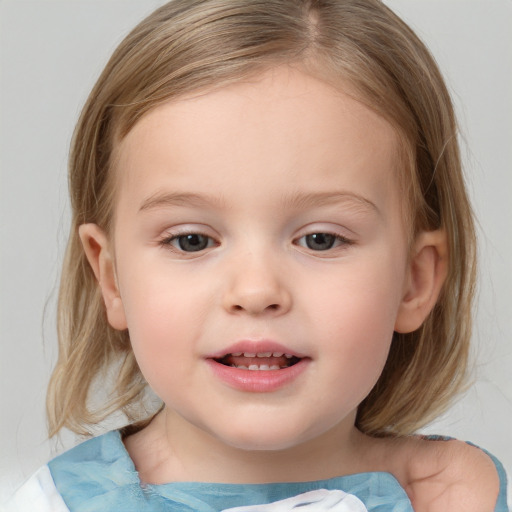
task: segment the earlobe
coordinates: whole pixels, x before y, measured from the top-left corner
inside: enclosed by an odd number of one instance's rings
[[[124,308],[117,284],[114,261],[108,238],[102,229],[95,224],[90,223],[79,226],[79,235],[88,261],[93,271],[99,286],[101,290],[106,309],[108,320],[111,326],[118,330],[123,330],[127,328],[125,313]]]
[[[395,325],[395,332],[408,333],[419,328],[435,305],[440,293],[448,272],[448,247],[446,233],[442,230],[422,232],[416,240],[409,264],[408,277],[399,309]]]

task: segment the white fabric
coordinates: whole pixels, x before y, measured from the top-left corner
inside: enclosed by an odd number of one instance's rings
[[[70,512],[56,488],[48,466],[43,466],[28,480],[20,487],[12,497],[0,510],[3,512]]]
[[[304,512],[322,512],[326,511],[337,512],[368,512],[364,504],[355,496],[344,492],[340,490],[332,490],[320,489],[301,494],[297,496],[268,504],[238,507],[226,509],[221,512],[287,512],[291,511]]]

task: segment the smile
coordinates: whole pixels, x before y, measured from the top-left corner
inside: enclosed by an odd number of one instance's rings
[[[302,376],[313,361],[308,355],[295,352],[285,346],[270,340],[241,340],[233,345],[206,357],[206,361],[215,378],[232,388],[242,392],[257,393],[264,393],[275,392],[290,385]]]
[[[280,370],[288,368],[298,363],[300,358],[291,354],[279,352],[260,352],[256,353],[244,352],[234,352],[225,355],[221,358],[215,358],[215,361],[223,365],[241,370],[260,371],[265,371]]]

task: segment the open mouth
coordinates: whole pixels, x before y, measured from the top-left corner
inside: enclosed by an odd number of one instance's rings
[[[278,352],[263,352],[259,353],[237,352],[227,354],[220,358],[215,358],[215,361],[226,366],[243,370],[257,370],[261,371],[280,370],[294,366],[302,359],[294,355]]]

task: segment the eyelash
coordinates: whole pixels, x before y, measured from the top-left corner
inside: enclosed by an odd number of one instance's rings
[[[306,234],[294,240],[294,243],[302,247],[304,247],[314,252],[327,252],[331,250],[345,246],[349,246],[355,243],[344,236],[334,233],[319,231]],[[319,249],[315,250],[305,245],[298,243],[301,239],[305,239],[308,237],[314,237],[322,234],[322,237],[331,237],[330,240],[332,243],[330,246],[324,249]]]
[[[159,241],[159,245],[172,250],[180,254],[186,254],[203,253],[204,250],[220,245],[212,237],[196,231],[176,233],[166,237]],[[306,234],[293,240],[294,244],[309,250],[315,253],[326,253],[332,250],[349,246],[354,244],[354,241],[335,233],[319,231]],[[196,250],[189,251],[185,250],[179,240],[188,237],[203,237],[206,241],[207,245]],[[323,249],[309,247],[306,241],[304,245],[299,242],[303,239],[305,240],[309,237],[316,237],[322,234],[322,239],[317,243],[321,244],[323,238],[328,237],[327,244],[328,246]],[[172,242],[175,242],[181,246],[177,248]]]
[[[206,249],[218,245],[212,237],[196,231],[190,231],[188,232],[182,232],[170,235],[166,237],[159,241],[159,245],[166,248],[169,248],[180,254],[192,254],[196,252],[199,253],[203,252]],[[180,239],[193,236],[202,237],[207,238],[207,246],[203,248],[196,251],[187,251],[182,248],[176,247],[172,244],[176,241],[179,245]],[[213,244],[210,243],[213,241]]]

